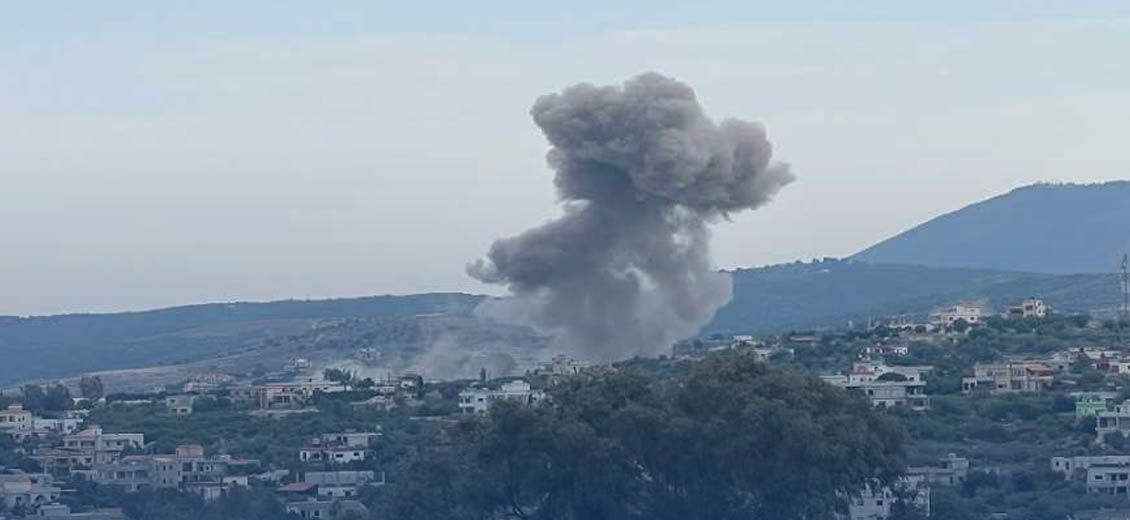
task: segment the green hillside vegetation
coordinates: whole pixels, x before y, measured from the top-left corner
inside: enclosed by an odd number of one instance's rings
[[[1130,249],[1130,180],[1098,184],[1037,184],[1016,189],[1008,193],[938,217],[858,253],[852,259],[877,263],[915,264],[942,267],[959,267],[1051,273],[1100,273],[1114,271],[1121,255]]]
[[[851,320],[858,325],[866,324],[868,319],[899,315],[923,318],[933,308],[960,300],[979,300],[996,309],[1002,309],[1025,298],[1036,296],[1062,312],[1085,312],[1097,315],[1113,312],[1119,301],[1117,277],[1113,274],[1057,275],[976,269],[938,268],[910,265],[878,265],[854,261],[826,259],[805,263],[796,263],[752,269],[741,269],[733,272],[734,296],[731,303],[719,311],[704,333],[729,332],[772,333],[804,328],[843,327]]]
[[[322,321],[351,318],[404,317],[428,313],[469,314],[483,297],[456,293],[429,294],[307,301],[284,301],[264,303],[232,303],[196,305],[149,311],[109,314],[81,314],[23,318],[0,317],[0,355],[4,360],[0,373],[0,386],[36,379],[58,377],[93,371],[178,363],[226,353],[249,343],[304,333]]]

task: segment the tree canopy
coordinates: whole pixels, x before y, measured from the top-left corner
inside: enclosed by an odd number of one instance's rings
[[[627,369],[599,377],[570,380],[552,389],[550,403],[529,407],[502,401],[493,406],[487,416],[459,422],[451,431],[451,447],[418,460],[390,489],[386,513],[397,518],[491,518],[500,516],[531,519],[674,518],[824,518],[844,507],[844,499],[868,483],[892,483],[902,470],[902,430],[892,419],[875,412],[866,401],[814,378],[773,368],[748,355],[736,354],[711,357],[670,378]]]

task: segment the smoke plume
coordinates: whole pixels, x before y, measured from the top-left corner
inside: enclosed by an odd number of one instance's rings
[[[547,163],[557,172],[554,181],[565,215],[516,236],[495,241],[486,258],[468,265],[468,274],[484,282],[506,285],[515,298],[489,302],[488,314],[508,314],[554,336],[558,345],[597,360],[614,360],[638,354],[661,354],[675,341],[696,334],[732,296],[730,277],[714,269],[710,256],[708,224],[731,213],[760,207],[794,178],[786,165],[771,162],[772,150],[761,125],[729,118],[717,124],[705,116],[690,86],[655,73],[646,73],[617,86],[577,85],[537,99],[530,113],[552,146]]]

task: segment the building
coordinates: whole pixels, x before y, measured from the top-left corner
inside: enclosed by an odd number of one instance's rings
[[[80,513],[72,513],[68,506],[60,504],[49,504],[51,505],[40,506],[37,518],[41,518],[59,520],[128,520],[121,508],[109,508]]]
[[[141,450],[144,445],[144,435],[140,433],[105,433],[99,426],[92,426],[81,431],[63,437],[63,448],[80,456],[85,466],[110,462],[118,459],[125,450]]]
[[[349,386],[343,383],[311,378],[307,378],[294,381],[267,383],[256,387],[258,395],[259,407],[264,409],[275,408],[286,408],[299,406],[307,402],[318,393],[332,393],[349,391]]]
[[[990,392],[996,394],[1019,392],[1038,392],[1043,391],[1050,387],[1054,381],[1054,371],[1044,363],[1025,362],[1014,363],[976,364],[974,368],[974,376],[962,378],[962,390],[967,393],[975,390],[986,389]]]
[[[1110,466],[1126,465],[1130,466],[1130,455],[1103,455],[1099,456],[1052,457],[1050,460],[1050,470],[1062,473],[1065,479],[1071,477],[1076,471],[1085,470],[1093,466],[1105,465]]]
[[[894,504],[900,500],[908,501],[922,511],[926,516],[930,516],[930,487],[922,476],[909,475],[900,479],[893,489],[889,487],[877,488],[866,488],[857,496],[850,499],[848,506],[848,520],[881,520],[889,517]]]
[[[361,502],[355,500],[331,499],[309,499],[304,501],[290,502],[285,505],[286,512],[304,519],[310,518],[315,519],[333,519],[354,517],[355,518],[367,518],[368,510]]]
[[[861,393],[867,397],[875,407],[908,407],[915,410],[924,410],[929,408],[929,399],[925,391],[926,386],[925,375],[933,367],[915,366],[890,366],[868,362],[853,363],[852,371],[844,375],[820,376],[824,381],[836,386]]]
[[[1130,432],[1130,401],[1126,401],[1113,407],[1113,410],[1098,412],[1096,415],[1096,432],[1100,441],[1107,434],[1116,432],[1124,434]]]
[[[545,375],[557,378],[580,375],[593,366],[590,362],[576,359],[564,354],[558,354],[549,361],[541,362],[534,371],[534,375]]]
[[[302,483],[315,484],[317,487],[317,495],[325,497],[347,498],[356,496],[358,488],[365,485],[383,483],[383,477],[381,482],[376,481],[374,471],[310,471],[302,475]]]
[[[196,493],[208,500],[217,498],[232,487],[246,486],[246,478],[228,478],[231,468],[250,462],[234,459],[228,455],[206,456],[203,448],[198,445],[181,445],[171,454],[126,456],[120,460],[95,466],[92,480],[99,484],[120,486],[129,491],[151,488],[179,488]]]
[[[166,397],[165,401],[166,409],[171,413],[177,415],[187,415],[192,413],[195,396],[191,395],[173,395]]]
[[[1009,307],[1006,313],[1006,317],[1014,319],[1037,318],[1043,318],[1047,316],[1048,308],[1043,300],[1031,298],[1025,300],[1018,305]]]
[[[33,417],[31,412],[24,409],[20,404],[13,404],[8,406],[5,410],[0,411],[0,434],[4,434],[20,440],[30,435],[33,428]]]
[[[362,448],[343,446],[312,446],[299,449],[299,460],[303,462],[314,463],[346,463],[366,460],[366,450]]]
[[[462,413],[472,414],[477,413],[485,413],[494,401],[505,400],[531,405],[541,401],[544,397],[544,392],[533,390],[529,384],[522,380],[516,380],[504,384],[497,390],[470,388],[459,393],[459,406]]]
[[[359,448],[367,448],[372,445],[373,441],[381,435],[379,432],[347,432],[337,433],[328,433],[320,435],[314,442],[315,445],[332,445]]]
[[[79,429],[85,420],[79,417],[48,418],[32,417],[32,435],[40,437],[54,434],[57,435],[68,435],[80,430]]]
[[[1095,464],[1086,468],[1086,489],[1088,494],[1098,494],[1120,496],[1130,496],[1130,464]]]
[[[983,309],[978,306],[962,304],[957,304],[931,314],[931,324],[937,329],[945,329],[954,327],[958,321],[963,321],[971,326],[981,325],[983,318]]]
[[[1099,413],[1109,411],[1111,402],[1119,395],[1115,392],[1075,392],[1070,394],[1075,399],[1075,414],[1076,418],[1091,417],[1096,417]]]
[[[937,466],[931,466],[911,467],[907,468],[907,474],[921,476],[926,484],[933,486],[956,486],[965,481],[970,465],[969,460],[951,453],[940,459]]]
[[[25,473],[17,470],[13,470],[7,473],[0,474],[0,504],[4,505],[5,510],[24,509],[36,512],[42,507],[56,502],[60,497],[61,489],[53,485],[53,476],[43,473]]]

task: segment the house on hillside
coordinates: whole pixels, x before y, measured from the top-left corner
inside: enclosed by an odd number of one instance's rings
[[[0,411],[0,434],[8,435],[17,440],[21,440],[32,433],[33,425],[33,416],[31,412],[25,409],[19,404],[11,404],[5,409]]]
[[[962,391],[966,393],[981,389],[987,389],[990,393],[998,394],[1020,392],[1040,392],[1049,388],[1054,381],[1054,370],[1045,364],[1032,362],[1005,362],[1005,363],[975,364],[973,377],[962,377]]]
[[[43,473],[27,473],[17,470],[10,470],[0,475],[0,503],[4,506],[3,510],[25,509],[32,512],[38,512],[42,506],[46,506],[58,500],[62,492],[60,488],[54,485],[54,480],[51,475]]]
[[[1043,300],[1034,298],[1023,300],[1019,305],[1011,306],[1006,311],[1005,316],[1012,319],[1043,318],[1047,316],[1049,309]]]
[[[462,413],[470,414],[487,412],[493,402],[504,400],[530,405],[535,404],[543,400],[545,396],[544,392],[534,389],[526,382],[522,380],[516,380],[503,384],[499,390],[476,388],[470,388],[459,393],[459,407]]]
[[[854,363],[851,372],[843,375],[820,376],[824,381],[830,384],[853,391],[858,391],[867,397],[875,407],[906,407],[919,411],[929,409],[929,398],[925,393],[926,384],[924,376],[933,367],[921,366],[890,366],[868,362]]]
[[[166,409],[171,413],[175,415],[188,415],[192,413],[195,396],[191,395],[172,395],[165,398]]]
[[[973,326],[980,325],[983,321],[983,309],[979,306],[968,304],[956,304],[935,312],[931,314],[931,324],[937,329],[952,329],[959,321],[963,321],[968,325]]]

